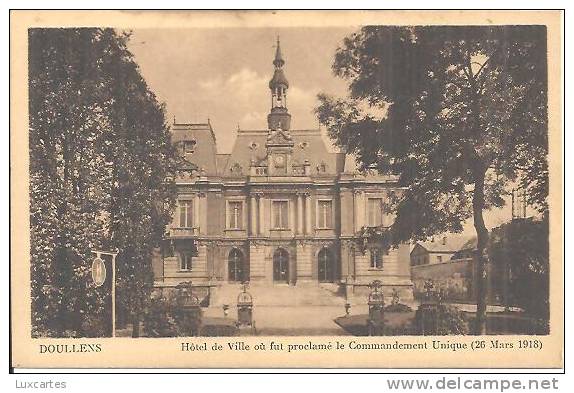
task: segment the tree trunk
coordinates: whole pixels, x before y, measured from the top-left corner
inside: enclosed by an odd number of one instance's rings
[[[140,337],[140,318],[139,311],[135,310],[132,315],[132,338],[136,338]]]
[[[484,188],[485,172],[481,171],[475,178],[475,187],[473,195],[473,215],[474,225],[477,235],[477,247],[475,257],[476,264],[475,275],[477,303],[476,319],[474,329],[474,334],[478,335],[482,335],[486,334],[486,320],[488,272],[488,261],[487,248],[489,235],[483,219],[484,197]]]

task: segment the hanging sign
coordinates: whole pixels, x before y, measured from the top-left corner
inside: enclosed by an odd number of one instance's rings
[[[91,272],[92,276],[92,278],[96,287],[99,287],[104,284],[104,283],[106,279],[106,267],[104,262],[101,258],[97,257],[93,260]]]

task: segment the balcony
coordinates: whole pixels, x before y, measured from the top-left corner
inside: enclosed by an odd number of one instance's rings
[[[199,234],[199,228],[195,227],[171,227],[169,230],[169,234],[170,238],[188,238],[197,237]]]

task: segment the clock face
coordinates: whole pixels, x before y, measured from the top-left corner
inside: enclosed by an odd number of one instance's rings
[[[274,159],[275,165],[277,167],[283,167],[285,162],[285,160],[284,156],[280,155],[276,155]]]

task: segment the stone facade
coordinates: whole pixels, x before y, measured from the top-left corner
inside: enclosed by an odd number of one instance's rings
[[[282,69],[284,62],[278,45],[274,63],[275,73],[270,83],[272,102],[267,128],[260,130],[237,130],[237,138],[230,154],[218,154],[215,135],[210,124],[172,124],[173,140],[185,160],[195,169],[176,178],[178,193],[178,207],[166,236],[165,247],[154,260],[155,282],[160,287],[174,286],[183,281],[191,281],[195,284],[216,287],[228,283],[245,281],[273,285],[314,285],[323,281],[338,284],[350,294],[363,292],[373,280],[380,279],[389,294],[396,287],[406,299],[412,298],[408,244],[387,250],[374,243],[361,248],[359,235],[366,226],[390,225],[393,219],[384,206],[391,193],[398,192],[396,177],[358,171],[354,158],[349,154],[328,152],[319,129],[307,130],[292,130],[286,105],[288,84]]]

